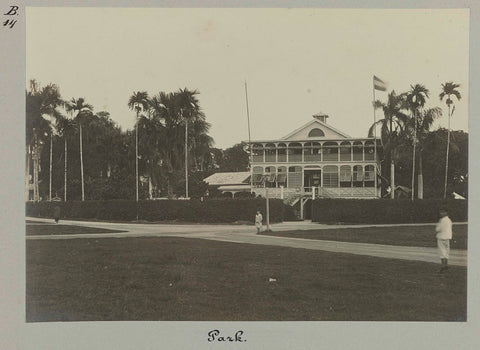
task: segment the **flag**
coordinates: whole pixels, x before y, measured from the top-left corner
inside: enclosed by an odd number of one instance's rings
[[[375,75],[373,78],[374,89],[381,91],[386,91],[387,89],[387,84],[383,81],[377,77]]]

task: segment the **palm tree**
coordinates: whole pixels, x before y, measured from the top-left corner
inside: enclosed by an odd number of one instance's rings
[[[44,95],[45,112],[50,118],[49,125],[50,123],[50,146],[49,169],[49,200],[52,201],[52,168],[53,146],[53,129],[54,120],[62,117],[61,113],[57,111],[56,107],[63,105],[64,103],[60,95],[59,88],[53,84],[49,84],[43,89],[41,94]]]
[[[425,150],[425,141],[435,120],[442,115],[442,110],[438,107],[425,110],[421,110],[417,115],[416,130],[418,145],[418,181],[417,179],[418,187],[418,198],[423,200],[423,159],[422,155]]]
[[[136,139],[135,143],[136,155],[135,154],[136,160],[136,200],[138,203],[138,196],[139,198],[138,189],[138,183],[139,179],[138,172],[138,121],[140,112],[147,110],[149,102],[148,101],[148,93],[144,91],[142,92],[134,92],[130,98],[128,102],[128,107],[132,110],[136,110],[136,120],[135,125]]]
[[[160,169],[166,178],[166,184],[168,197],[173,197],[173,185],[177,176],[176,171],[180,166],[179,161],[181,158],[183,128],[181,128],[182,119],[176,93],[170,93],[160,92],[150,100],[150,114],[158,135],[156,147],[157,151],[154,158],[149,161],[153,165],[160,165]]]
[[[174,134],[170,128],[170,132],[166,132],[167,123],[171,129],[173,118],[169,118],[170,112],[174,110],[172,94],[168,94],[160,92],[149,100],[148,116],[139,117],[139,128],[142,132],[144,136],[141,140],[139,148],[143,149],[142,154],[145,161],[145,169],[147,173],[149,182],[149,198],[153,199],[153,190],[158,189],[163,175],[162,166],[168,165],[167,178],[173,173],[172,162],[166,159],[172,160],[169,153],[169,148],[174,145],[176,140],[172,137]]]
[[[67,165],[68,151],[68,138],[71,134],[75,127],[75,123],[73,119],[66,117],[56,119],[56,127],[60,135],[60,136],[64,138],[64,201],[67,202],[67,179],[68,169]]]
[[[70,102],[66,106],[67,111],[77,112],[75,119],[79,127],[79,135],[80,155],[81,177],[81,188],[82,200],[83,202],[85,197],[84,194],[84,180],[83,157],[83,152],[82,129],[82,118],[86,115],[92,113],[93,109],[92,105],[85,103],[85,98],[77,98],[79,99],[72,98]]]
[[[180,89],[176,94],[176,101],[179,107],[180,111],[180,116],[185,124],[185,164],[185,198],[189,198],[188,187],[188,124],[196,119],[200,118],[204,118],[204,114],[200,112],[200,108],[196,97],[199,93],[197,90],[191,91],[186,88],[184,89]]]
[[[48,135],[49,127],[48,121],[43,118],[41,111],[41,99],[35,92],[31,91],[26,93],[26,175],[26,185],[25,200],[29,201],[29,195],[30,185],[33,184],[33,200],[37,202],[40,198],[39,194],[38,177],[41,148],[44,143],[45,136]],[[33,173],[30,174],[30,165],[33,159]],[[32,177],[32,183],[30,183],[30,176]]]
[[[195,169],[196,170],[204,171],[204,164],[207,158],[210,158],[210,149],[214,143],[213,138],[207,134],[211,126],[204,118],[196,118],[192,123],[192,133],[191,137],[192,141],[192,150]]]
[[[142,132],[142,137],[139,143],[139,148],[143,149],[142,154],[143,164],[151,182],[149,189],[159,186],[162,178],[166,178],[166,186],[169,197],[173,196],[175,184],[179,177],[179,173],[184,169],[186,180],[186,186],[188,186],[188,165],[193,162],[198,166],[199,160],[210,154],[209,148],[213,141],[207,134],[210,126],[205,120],[205,116],[200,110],[196,96],[199,92],[182,89],[173,93],[160,92],[148,100],[148,107],[146,115],[138,117],[138,127]],[[188,187],[185,187],[185,195],[188,195]]]
[[[384,154],[388,157],[386,163],[390,162],[390,176],[391,198],[394,199],[395,184],[394,177],[395,169],[394,160],[398,155],[398,147],[403,140],[403,133],[409,117],[402,111],[405,107],[405,94],[397,95],[394,90],[388,94],[388,98],[386,103],[377,100],[374,103],[374,108],[377,109],[381,108],[384,114],[384,118],[377,121],[371,126],[368,132],[369,137],[373,137],[375,129],[379,126],[381,127],[381,137]]]
[[[26,124],[27,128],[26,132],[27,148],[27,181],[30,170],[30,155],[33,154],[34,164],[33,174],[34,200],[39,200],[38,179],[40,160],[40,149],[45,137],[50,135],[50,161],[49,198],[51,201],[52,185],[52,156],[53,134],[53,120],[63,116],[56,108],[64,102],[61,99],[58,86],[54,84],[50,84],[40,89],[37,82],[31,79],[30,84],[31,88],[26,97]],[[27,187],[26,198],[28,201],[28,181],[26,185]],[[43,116],[49,116],[49,121]]]
[[[412,189],[411,196],[412,201],[414,199],[415,171],[415,155],[417,140],[417,115],[420,109],[424,107],[426,100],[429,96],[429,90],[425,86],[420,84],[410,85],[411,89],[406,95],[406,104],[407,108],[411,111],[413,122],[413,144],[412,167],[412,183],[411,187]]]
[[[439,95],[441,102],[445,96],[447,97],[446,102],[448,109],[448,126],[447,141],[445,173],[444,197],[446,199],[447,183],[448,164],[448,160],[450,141],[450,119],[454,109],[452,111],[451,107],[454,101],[451,98],[452,95],[456,97],[459,101],[461,98],[461,94],[457,89],[460,85],[452,82],[448,82],[442,85],[442,91]]]

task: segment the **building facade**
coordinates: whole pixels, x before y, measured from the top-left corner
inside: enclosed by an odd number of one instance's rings
[[[378,198],[381,194],[380,185],[376,175],[379,171],[378,154],[381,148],[378,137],[375,145],[375,138],[353,138],[327,124],[327,115],[320,113],[315,115],[311,121],[284,137],[274,140],[257,140],[251,142],[251,181],[252,190],[258,195],[265,196],[267,190],[269,197],[286,199],[305,196],[316,197],[345,198]]]

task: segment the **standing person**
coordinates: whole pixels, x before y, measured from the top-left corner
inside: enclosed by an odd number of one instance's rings
[[[255,225],[257,229],[257,234],[260,233],[263,223],[263,217],[260,211],[261,210],[257,210],[257,213],[255,217]]]
[[[60,206],[56,205],[58,206],[55,206],[54,211],[54,219],[57,224],[59,223],[60,215],[61,215],[61,211]]]
[[[440,209],[439,212],[440,219],[436,226],[436,234],[438,250],[440,256],[441,262],[441,267],[439,271],[441,273],[448,269],[448,262],[450,247],[450,241],[452,238],[452,222],[448,215],[447,211],[444,209]]]

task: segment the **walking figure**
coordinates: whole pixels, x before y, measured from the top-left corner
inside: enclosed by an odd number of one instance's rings
[[[436,234],[438,251],[441,261],[441,267],[439,272],[442,273],[448,269],[448,261],[450,249],[450,241],[452,238],[452,222],[448,215],[447,211],[444,209],[440,209],[439,214],[440,218],[436,226]]]
[[[56,205],[58,206],[55,206],[54,211],[54,219],[57,224],[59,223],[60,215],[61,215],[61,211],[60,206]]]
[[[255,225],[257,229],[257,233],[260,233],[262,228],[263,222],[263,217],[260,211],[258,210],[256,215],[255,218]]]

